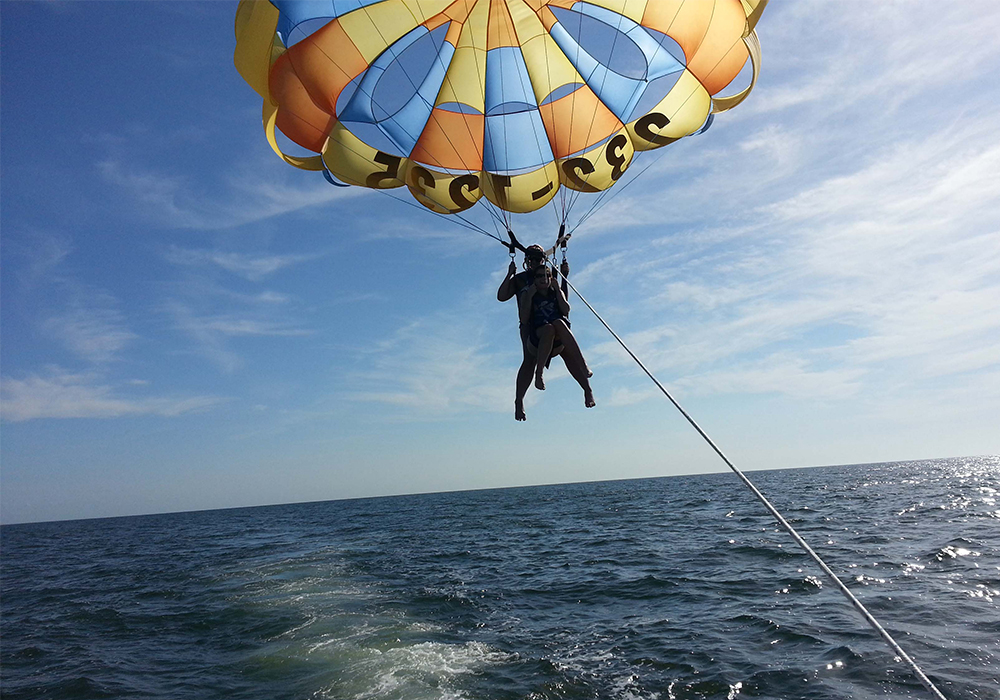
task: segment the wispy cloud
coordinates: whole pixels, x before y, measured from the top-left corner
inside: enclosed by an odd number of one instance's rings
[[[76,249],[69,236],[34,232],[22,238],[14,236],[11,244],[5,252],[6,262],[18,261],[11,265],[13,284],[8,288],[12,294],[7,300],[39,337],[53,341],[79,359],[94,364],[103,364],[119,359],[122,352],[139,338],[132,330],[120,299],[103,285],[84,282],[70,261]]]
[[[197,318],[189,315],[186,323],[179,328],[187,332],[216,333],[229,337],[244,336],[264,336],[285,337],[304,336],[313,334],[310,330],[292,327],[284,323],[273,321],[242,318],[230,315]]]
[[[201,355],[228,374],[243,366],[244,356],[238,351],[234,341],[241,338],[283,337],[293,338],[313,335],[314,331],[297,320],[295,311],[301,301],[297,296],[273,289],[255,290],[244,283],[230,284],[234,280],[218,275],[221,271],[255,284],[296,266],[321,258],[325,253],[245,253],[220,249],[186,248],[172,246],[163,251],[164,259],[182,269],[180,278],[165,287],[167,295],[158,307],[169,320],[170,328],[186,337],[189,346],[180,352]]]
[[[314,178],[307,185],[300,180],[294,182],[271,179],[248,166],[243,171],[236,171],[218,187],[208,191],[198,188],[191,178],[166,174],[143,168],[122,158],[108,158],[97,165],[106,181],[123,191],[136,206],[133,215],[154,220],[162,226],[200,230],[215,230],[232,228],[280,215],[359,196],[366,192],[361,188],[338,188],[330,186],[322,177]]]
[[[299,327],[290,321],[271,318],[269,312],[249,310],[245,316],[234,313],[216,313],[206,312],[183,301],[172,299],[163,304],[163,312],[171,319],[173,329],[182,333],[195,342],[191,352],[201,355],[226,372],[234,372],[243,365],[243,358],[229,345],[232,339],[240,337],[300,337],[312,335],[312,330]]]
[[[661,392],[656,387],[650,388],[636,389],[625,386],[617,386],[612,388],[610,397],[606,400],[602,400],[602,406],[614,408],[627,406],[644,402],[661,395]],[[672,387],[665,387],[669,391]]]
[[[208,396],[144,397],[131,396],[122,388],[103,382],[95,373],[74,373],[58,368],[51,368],[44,374],[34,373],[19,379],[5,377],[2,384],[2,399],[0,411],[4,420],[19,422],[47,418],[67,419],[72,418],[116,418],[128,416],[154,415],[171,417],[204,410],[221,403],[226,399]],[[129,382],[134,386],[145,386]]]
[[[218,250],[196,249],[188,249],[172,246],[165,252],[165,257],[169,262],[179,265],[196,267],[203,266],[214,266],[251,281],[259,281],[282,270],[304,262],[308,262],[322,257],[322,253],[306,254],[286,254],[256,255]]]
[[[27,242],[11,236],[4,241],[6,255],[13,254],[23,259],[23,264],[15,269],[22,291],[33,291],[37,285],[46,285],[54,272],[74,250],[68,237],[36,233],[27,237]]]
[[[990,73],[1000,53],[994,38],[1000,25],[1000,7],[988,0],[969,3],[942,5],[912,5],[906,8],[896,3],[868,3],[851,5],[848,12],[842,6],[807,3],[789,4],[770,14],[759,30],[764,35],[766,72],[780,75],[779,87],[771,89],[766,78],[755,99],[741,106],[741,118],[810,105],[830,115],[859,110],[876,103],[893,111],[915,95],[977,79]],[[769,45],[788,48],[780,52],[768,51]]]
[[[76,298],[68,309],[48,317],[41,325],[43,330],[78,356],[93,363],[102,363],[114,360],[124,348],[138,337],[127,328],[125,316],[117,307],[117,301],[107,293],[97,293],[86,299]]]
[[[379,403],[400,408],[399,416],[423,419],[433,419],[451,416],[467,410],[506,411],[513,401],[513,376],[497,372],[497,368],[509,364],[488,349],[488,344],[484,337],[485,325],[468,314],[441,313],[406,324],[391,337],[375,344],[361,353],[360,361],[366,368],[353,373],[349,380],[360,388],[345,395],[348,400]]]
[[[766,189],[757,189],[749,160],[735,168],[745,181],[731,191],[755,193],[752,208],[712,183],[722,162],[700,172],[698,186],[681,186],[680,211],[670,211],[674,201],[629,197],[619,202],[623,210],[637,209],[632,221],[659,216],[688,220],[660,239],[631,238],[625,249],[589,263],[574,278],[583,291],[600,300],[608,317],[647,365],[688,393],[776,393],[838,400],[890,391],[917,397],[921,381],[990,370],[1000,364],[1000,307],[992,300],[1000,297],[1000,178],[1000,150],[993,116],[982,116],[921,134],[886,140],[875,134],[859,157],[830,161],[829,167],[771,171]],[[591,346],[595,364],[622,365],[632,362],[612,340]],[[697,224],[699,205],[717,222],[732,211],[733,227],[704,229]],[[614,394],[608,404],[637,402],[652,394],[633,388]],[[621,234],[617,224],[602,220],[594,225]],[[659,310],[664,321],[649,325],[650,313]],[[790,137],[788,153],[794,162],[797,137]],[[814,156],[826,143],[808,145]],[[922,401],[910,405],[912,411],[927,409]],[[967,399],[978,389],[967,386]],[[730,187],[732,175],[721,178]]]
[[[734,365],[727,369],[686,376],[676,382],[690,395],[760,394],[779,394],[812,401],[848,399],[858,396],[864,386],[863,379],[866,371],[859,367],[842,367],[831,369],[818,369],[805,358],[785,352],[773,353],[761,361]]]
[[[879,221],[882,226],[893,223],[914,227],[910,237],[926,237],[937,230],[940,235],[964,235],[963,231],[949,232],[942,224],[953,223],[975,224],[971,231],[981,230],[984,213],[995,220],[1000,208],[996,200],[1000,185],[993,174],[1000,171],[1000,148],[992,142],[993,127],[984,120],[951,130],[881,148],[872,153],[860,169],[826,179],[768,207],[776,220],[788,224],[806,221],[812,226],[819,224],[843,230],[845,221],[855,223]],[[853,238],[878,239],[863,231]],[[906,231],[896,231],[896,238],[906,235]],[[964,221],[967,216],[975,217],[972,221]]]

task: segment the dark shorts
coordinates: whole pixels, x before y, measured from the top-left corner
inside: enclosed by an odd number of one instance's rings
[[[538,349],[539,339],[537,335],[537,329],[530,329],[523,325],[520,325],[520,332],[522,343],[530,355],[537,355]],[[564,349],[564,345],[560,340],[556,339],[549,357],[557,355]],[[568,324],[568,320],[563,319]]]

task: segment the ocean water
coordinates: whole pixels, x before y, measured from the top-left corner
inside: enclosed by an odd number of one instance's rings
[[[925,698],[927,692],[731,473],[399,497],[3,527],[0,536],[0,691],[5,699],[87,698],[420,700],[424,699]],[[750,473],[756,483],[950,699],[1000,699],[1000,457],[981,457]]]

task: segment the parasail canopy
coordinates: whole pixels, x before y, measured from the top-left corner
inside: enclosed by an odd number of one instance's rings
[[[658,148],[700,130],[712,114],[732,108],[745,98],[755,84],[760,55],[754,27],[767,0],[338,0],[241,0],[236,17],[235,67],[263,99],[263,121],[270,144],[286,162],[303,169],[323,171],[346,184],[381,189],[407,187],[417,201],[437,213],[450,214],[467,210],[483,197],[505,212],[530,212],[547,204],[562,187],[581,192],[597,192],[615,185],[638,152]],[[730,97],[718,97],[750,59],[753,71],[749,86]],[[282,152],[274,129],[314,155],[299,157]]]

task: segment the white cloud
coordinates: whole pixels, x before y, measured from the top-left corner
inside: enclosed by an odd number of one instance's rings
[[[213,332],[228,336],[260,336],[291,337],[311,335],[312,331],[305,329],[290,327],[286,324],[274,321],[242,318],[230,315],[201,318],[188,318],[187,322],[181,329],[187,332]]]
[[[86,300],[77,299],[68,310],[49,317],[42,324],[43,330],[80,357],[95,363],[107,362],[114,359],[129,344],[138,337],[126,328],[124,316],[116,307],[116,301],[108,294],[96,294]]]
[[[737,364],[727,369],[686,376],[677,381],[677,385],[686,389],[689,394],[714,395],[739,394],[780,394],[813,401],[832,399],[851,399],[859,395],[863,387],[864,369],[858,368],[814,369],[805,358],[782,352],[770,355],[760,362]]]
[[[782,224],[796,224],[803,221],[844,231],[846,223],[877,222],[881,225],[894,224],[913,226],[912,232],[897,231],[896,236],[954,235],[939,225],[951,220],[960,223],[995,223],[999,211],[1000,179],[991,176],[1000,171],[1000,148],[991,142],[996,126],[984,120],[963,129],[933,134],[918,140],[909,140],[878,149],[859,170],[825,179],[765,208]],[[954,232],[961,236],[967,232],[964,227]],[[966,213],[974,213],[972,220],[967,220]],[[927,223],[939,223],[929,228]]]
[[[17,307],[43,337],[54,341],[80,358],[92,363],[105,363],[118,359],[122,351],[139,338],[131,329],[120,300],[110,292],[100,287],[82,282],[67,261],[75,249],[65,237],[36,235],[29,237],[30,248],[22,241],[15,242],[15,249],[25,261],[25,265],[15,268]]]
[[[201,230],[214,230],[231,228],[273,217],[358,196],[366,191],[361,188],[340,188],[330,186],[321,176],[312,178],[307,186],[301,179],[285,182],[266,178],[250,168],[223,181],[221,191],[199,191],[189,178],[168,175],[143,168],[118,158],[110,158],[99,163],[99,170],[105,179],[128,194],[140,208],[135,213],[140,216],[154,219],[163,226]]]
[[[247,316],[233,313],[207,314],[179,300],[171,300],[163,305],[163,310],[172,320],[174,329],[183,333],[195,342],[194,352],[207,358],[226,372],[233,372],[243,364],[242,357],[229,347],[229,340],[238,337],[300,337],[312,335],[312,330],[298,327],[290,320],[270,318],[268,314]]]
[[[265,291],[253,296],[251,301],[267,304],[284,304],[290,301],[289,295],[277,292],[269,291]]]
[[[623,386],[617,386],[612,388],[611,396],[606,400],[602,401],[602,404],[609,407],[621,407],[643,402],[652,398],[658,397],[663,394],[654,386],[651,388],[639,390]],[[669,391],[671,387],[667,386],[665,387]]]
[[[53,271],[72,253],[73,247],[68,239],[62,236],[44,235],[37,234],[28,237],[28,245],[18,242],[16,238],[5,241],[9,253],[12,242],[15,250],[25,258],[25,265],[19,269],[18,277],[23,287],[27,290],[33,289],[36,285],[45,284]]]
[[[185,249],[172,245],[165,256],[168,261],[175,264],[187,266],[215,266],[251,281],[259,281],[279,271],[292,266],[321,258],[322,254],[253,255],[215,250],[193,249]]]
[[[698,162],[696,179],[682,176],[695,168],[664,159],[663,168],[682,184],[669,186],[669,197],[631,196],[618,200],[619,209],[594,225],[619,236],[621,249],[593,261],[577,273],[575,282],[655,374],[690,393],[777,392],[791,396],[847,400],[889,391],[921,399],[908,404],[912,413],[928,409],[930,399],[919,391],[921,383],[933,378],[950,378],[966,389],[954,393],[971,400],[977,390],[971,373],[990,372],[1000,360],[1000,192],[1000,152],[997,121],[991,113],[888,140],[882,132],[852,134],[850,124],[837,133],[805,138],[809,124],[778,124],[750,137],[729,162],[710,157]],[[633,362],[612,340],[590,346],[595,363],[624,366]],[[658,218],[663,237],[641,239],[621,227]],[[612,395],[611,403],[630,404],[653,394],[630,388]],[[823,157],[841,138],[852,138],[850,157]],[[774,168],[760,176],[752,160],[763,151]],[[806,156],[821,163],[816,167],[796,162]]]
[[[990,287],[977,290],[934,290],[929,297],[922,295],[916,297],[911,302],[879,305],[869,311],[874,320],[872,332],[865,337],[850,341],[844,349],[858,362],[873,363],[919,357],[924,359],[926,373],[937,374],[947,367],[952,367],[954,372],[963,372],[1000,363],[1000,306],[995,302],[1000,296],[1000,280]]]
[[[762,113],[813,106],[826,116],[859,110],[878,102],[892,111],[914,96],[969,82],[990,74],[1000,54],[995,38],[1000,28],[1000,7],[990,0],[945,4],[933,2],[828,4],[816,3],[793,3],[769,9],[758,29],[763,44],[764,68],[761,84],[751,100],[741,106],[741,117],[759,118]],[[772,73],[783,79],[772,80]]]
[[[493,411],[512,409],[514,376],[497,370],[510,364],[512,357],[502,358],[488,351],[484,336],[484,323],[470,320],[473,316],[463,313],[443,313],[406,324],[390,338],[375,344],[361,355],[361,363],[367,367],[353,374],[350,380],[361,388],[346,395],[349,400],[380,403],[400,407],[405,415],[426,419],[451,416],[470,409]]]
[[[102,382],[97,375],[90,373],[74,373],[52,367],[45,375],[31,374],[22,379],[4,378],[2,385],[2,399],[0,409],[5,420],[16,422],[45,418],[115,418],[127,416],[153,415],[171,417],[204,410],[225,401],[218,397],[204,396],[154,397],[135,397],[123,395],[120,389]]]

